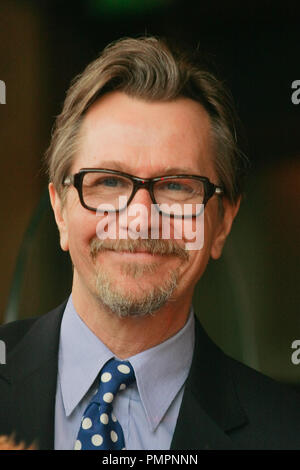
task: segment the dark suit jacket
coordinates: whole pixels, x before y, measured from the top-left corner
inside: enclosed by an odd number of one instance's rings
[[[196,319],[196,341],[192,366],[186,383],[184,395],[173,439],[171,449],[190,450],[203,449],[300,449],[300,395],[293,390],[272,380],[225,355],[209,338]],[[25,440],[26,443],[37,442],[39,449],[54,449],[54,417],[58,359],[58,349],[60,326],[65,303],[51,312],[36,319],[18,321],[0,327],[0,339],[5,341],[8,351],[6,365],[0,365],[0,435],[15,433],[17,440]]]

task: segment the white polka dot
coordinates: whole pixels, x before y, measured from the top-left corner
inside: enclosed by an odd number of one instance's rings
[[[109,382],[111,380],[112,376],[109,372],[105,372],[107,373],[103,373],[101,376],[101,381],[105,383],[105,382]]]
[[[117,368],[120,372],[124,374],[128,374],[130,373],[130,369],[127,365],[123,364],[119,365],[118,364]]]
[[[74,447],[74,450],[81,450],[82,446],[81,442],[80,440],[76,440]]]
[[[103,400],[107,403],[111,403],[114,397],[114,395],[110,392],[108,392],[103,395]]]
[[[118,436],[116,432],[115,431],[111,431],[111,434],[110,432],[112,442],[117,442],[118,438]]]
[[[107,424],[108,424],[109,419],[107,414],[106,413],[102,413],[100,416],[100,419],[101,423],[106,425]]]
[[[91,439],[92,444],[95,446],[101,446],[102,442],[103,444],[103,439],[101,435],[99,434],[94,434]]]
[[[119,388],[119,390],[123,390],[126,389],[126,384],[121,384]]]
[[[113,422],[116,422],[117,420],[116,416],[112,413],[111,416]]]
[[[82,428],[84,429],[88,429],[92,427],[92,422],[90,418],[84,418],[82,422]]]

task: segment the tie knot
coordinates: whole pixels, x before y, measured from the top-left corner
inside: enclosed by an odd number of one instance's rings
[[[111,359],[105,364],[101,370],[100,374],[100,378],[99,389],[95,396],[93,401],[97,401],[99,404],[104,403],[108,404],[112,402],[115,396],[119,391],[124,390],[128,386],[135,381],[135,376],[133,368],[129,361],[119,361],[115,359]]]

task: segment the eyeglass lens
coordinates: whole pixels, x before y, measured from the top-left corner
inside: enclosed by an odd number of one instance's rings
[[[155,201],[161,211],[166,214],[174,214],[179,213],[187,215],[195,215],[199,210],[198,204],[203,204],[205,191],[203,181],[190,178],[173,178],[171,179],[164,178],[153,183],[153,192]],[[87,206],[97,209],[99,205],[105,205],[112,210],[121,210],[125,208],[132,194],[134,187],[133,181],[123,176],[107,172],[107,173],[88,172],[84,174],[82,185],[82,194],[84,202]]]

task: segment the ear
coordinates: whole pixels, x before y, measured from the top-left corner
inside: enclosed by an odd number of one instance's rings
[[[58,228],[60,235],[60,243],[62,250],[67,251],[69,250],[68,230],[68,226],[66,216],[66,212],[62,206],[62,202],[52,182],[51,182],[48,187],[50,199],[55,218]]]
[[[213,259],[217,259],[221,256],[226,239],[229,234],[231,230],[232,224],[238,212],[240,206],[241,196],[236,203],[232,203],[226,198],[222,198],[223,210],[223,216],[221,215],[218,217],[220,218],[219,223],[217,227],[215,235],[214,240],[211,247],[211,256]]]

